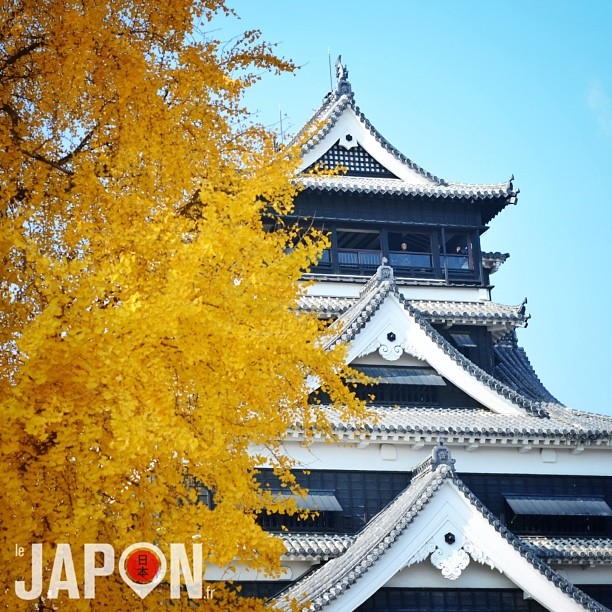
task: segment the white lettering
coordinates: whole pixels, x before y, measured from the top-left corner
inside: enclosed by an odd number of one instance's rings
[[[27,600],[31,600],[39,598],[42,592],[42,557],[43,547],[42,543],[35,543],[31,545],[32,551],[32,588],[28,591],[25,587],[25,581],[15,581],[15,593],[20,599]]]
[[[61,543],[57,545],[48,591],[48,597],[51,599],[57,598],[59,590],[67,590],[69,598],[76,599],[80,598],[78,587],[71,551],[70,545]],[[66,575],[66,580],[61,579],[64,570]]]
[[[95,576],[107,576],[112,574],[114,570],[114,548],[109,544],[84,544],[84,598],[89,599],[95,598]],[[95,565],[95,556],[97,552],[102,553],[103,557],[103,565],[99,567]]]
[[[180,577],[182,573],[189,598],[196,599],[202,599],[202,580],[203,576],[202,567],[202,543],[192,545],[193,569],[192,573],[184,544],[170,544],[171,555],[170,562],[170,583],[171,581],[170,598],[175,599],[180,598]]]

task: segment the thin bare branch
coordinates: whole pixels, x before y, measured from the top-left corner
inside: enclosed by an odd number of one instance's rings
[[[9,56],[4,60],[4,64],[3,69],[16,63],[20,59],[40,47],[44,44],[44,40],[41,36],[41,38],[35,39],[32,43],[21,49],[15,53]]]

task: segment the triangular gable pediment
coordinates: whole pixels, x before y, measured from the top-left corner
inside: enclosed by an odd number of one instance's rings
[[[587,603],[597,610],[595,602],[552,570],[483,508],[476,499],[454,475],[451,465],[447,463],[434,468],[430,464],[416,475],[409,487],[367,525],[343,554],[296,582],[273,606],[278,609],[321,610],[354,610],[388,583],[401,571],[408,572],[420,563],[430,563],[441,572],[443,578],[450,581],[457,579],[469,565],[481,565],[501,574],[518,588],[550,610],[583,610]],[[291,608],[291,601],[298,604],[296,608]]]
[[[382,265],[374,276],[366,285],[359,300],[340,317],[330,329],[335,334],[327,346],[339,343],[348,344],[347,364],[376,353],[392,365],[405,355],[420,361],[423,366],[429,367],[487,408],[499,414],[523,415],[527,412],[543,416],[547,414],[541,405],[525,398],[496,379],[470,361],[446,340],[403,298],[395,285],[392,268]]]
[[[334,90],[327,95],[322,105],[306,125],[293,140],[295,144],[302,136],[307,138],[302,150],[302,162],[298,170],[302,172],[318,164],[328,168],[343,166],[349,170],[349,176],[368,176],[393,179],[412,185],[441,185],[445,182],[421,168],[397,150],[376,130],[355,104],[351,85],[348,80],[348,70],[339,57],[336,63],[337,84]],[[341,158],[344,163],[337,161]]]
[[[412,185],[432,185],[441,184],[440,180],[425,171],[399,153],[380,135],[354,106],[352,99],[345,96],[336,101],[326,118],[319,119],[318,129],[311,135],[308,141],[309,145],[304,150],[299,168],[301,172],[318,164],[329,169],[329,160],[341,157],[343,162],[335,164],[349,169],[358,168],[367,158],[370,167],[362,166],[364,171],[376,169],[379,171],[360,175],[395,178]]]
[[[346,67],[338,63],[338,79],[335,89],[326,95],[322,104],[304,126],[290,141],[289,146],[301,144],[301,163],[298,168],[302,185],[308,190],[330,192],[337,191],[341,192],[387,194],[424,197],[458,199],[489,204],[484,221],[491,218],[508,203],[515,203],[518,192],[513,189],[512,180],[494,184],[465,184],[445,181],[422,168],[399,151],[376,130],[355,103]],[[346,174],[325,174],[312,171],[318,168],[332,170],[339,167],[346,170]]]

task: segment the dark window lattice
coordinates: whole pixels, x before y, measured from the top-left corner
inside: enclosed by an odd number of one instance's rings
[[[356,609],[360,612],[437,612],[444,610],[451,610],[455,612],[504,612],[511,610],[518,612],[544,612],[545,608],[533,600],[524,599],[523,592],[518,590],[509,589],[419,589],[383,588]]]
[[[564,498],[598,498],[605,499],[608,505],[612,505],[612,478],[595,476],[528,475],[520,474],[485,474],[463,473],[459,476],[472,492],[481,500],[484,505],[515,533],[550,535],[599,536],[612,537],[612,517],[585,516],[581,517],[545,515],[516,515],[505,501],[508,496]]]
[[[300,469],[294,472],[298,483],[311,490],[315,489],[332,491],[342,508],[342,512],[320,513],[329,515],[321,520],[335,520],[334,525],[328,524],[319,530],[331,533],[354,533],[358,531],[404,489],[410,482],[412,475],[410,471],[395,472],[324,470],[313,470],[305,475]],[[279,489],[280,483],[269,469],[262,469],[258,478],[263,483],[268,484],[271,489]],[[308,523],[302,521],[300,527],[307,531]],[[278,529],[275,525],[270,529]]]
[[[334,532],[343,531],[344,527],[343,515],[333,512],[319,511],[317,515],[313,515],[306,518],[302,518],[298,515],[267,514],[263,513],[258,517],[258,522],[265,530],[272,531],[290,531],[295,533],[312,532]]]
[[[333,169],[339,166],[346,169],[345,176],[373,176],[389,178],[396,178],[395,175],[383,166],[377,161],[359,145],[348,150],[336,143],[319,159],[317,163],[324,168]]]
[[[355,391],[357,396],[362,400],[370,401],[370,396],[374,396],[372,403],[376,405],[439,405],[438,389],[434,386],[422,385],[384,384],[369,386],[358,385]]]

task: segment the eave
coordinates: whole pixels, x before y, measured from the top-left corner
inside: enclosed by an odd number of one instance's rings
[[[283,610],[317,611],[326,609],[336,611],[356,609],[401,570],[429,559],[447,580],[455,580],[470,563],[478,563],[503,572],[508,579],[548,609],[570,611],[584,610],[603,611],[603,607],[564,578],[533,553],[533,549],[511,533],[471,492],[455,475],[454,462],[447,447],[437,446],[429,458],[419,465],[409,486],[367,524],[349,545],[345,552],[299,579],[271,603],[272,608]]]

